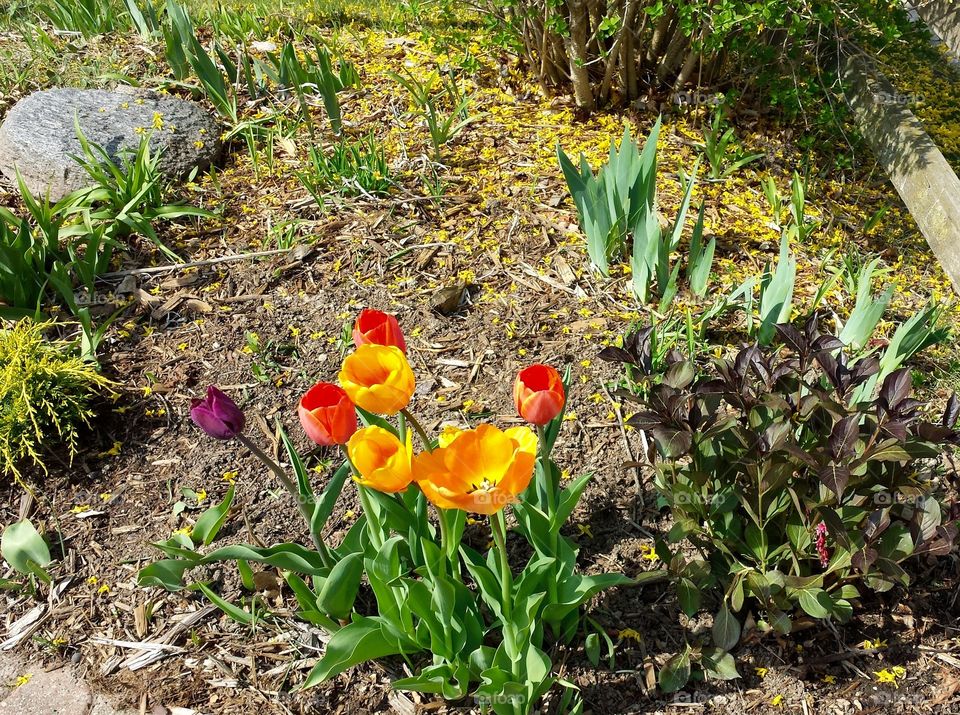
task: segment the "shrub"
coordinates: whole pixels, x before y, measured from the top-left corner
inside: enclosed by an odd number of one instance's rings
[[[738,643],[740,627],[735,615],[748,607],[759,610],[758,627],[789,634],[795,613],[846,621],[864,589],[880,592],[909,584],[909,576],[900,564],[914,555],[943,555],[952,551],[958,530],[934,492],[935,475],[943,452],[960,440],[956,427],[960,401],[953,395],[940,419],[932,423],[923,417],[924,404],[913,396],[909,369],[890,371],[874,394],[862,391],[881,370],[881,361],[873,356],[847,360],[840,339],[819,333],[816,314],[800,329],[788,324],[776,325],[782,348],[745,347],[732,360],[716,359],[697,377],[694,365],[674,353],[667,355],[663,377],[651,380],[642,408],[628,423],[652,436],[656,451],[655,486],[662,505],[670,508],[674,523],[666,541],[672,544],[689,543],[704,557],[689,559],[661,544],[660,554],[677,578],[681,606],[690,616],[700,608],[701,591],[716,595],[720,601],[713,646],[724,651]],[[691,654],[685,651],[667,668],[667,684],[674,686]]]
[[[784,65],[812,61],[829,55],[842,38],[862,43],[878,38],[891,39],[908,24],[902,8],[894,0],[801,0],[795,3],[782,0],[708,2],[691,0],[489,0],[485,4],[496,25],[511,34],[521,55],[546,89],[571,88],[580,107],[589,110],[614,100],[629,102],[640,98],[646,89],[673,91],[678,102],[683,102],[683,89],[692,82],[707,86],[726,79],[742,68],[746,82],[771,79],[783,86]],[[795,72],[802,84],[805,72]]]
[[[79,429],[88,424],[94,412],[90,404],[97,391],[108,384],[108,380],[99,375],[92,365],[75,356],[72,344],[62,341],[47,341],[43,333],[53,325],[25,319],[8,329],[0,330],[0,470],[22,484],[23,476],[19,468],[24,462],[31,463],[46,472],[43,451],[55,441],[62,442],[71,461],[77,450]]]

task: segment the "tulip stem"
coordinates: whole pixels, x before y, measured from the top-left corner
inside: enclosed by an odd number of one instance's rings
[[[550,463],[549,454],[546,437],[546,430],[544,426],[537,426],[538,448],[538,460],[540,464],[543,487],[548,516],[552,517],[558,507],[556,500],[556,488]]]
[[[553,522],[559,505],[557,501],[556,487],[554,483],[552,466],[546,441],[546,431],[544,426],[537,426],[538,442],[538,459],[544,487],[547,504],[547,513],[549,521],[548,542],[551,551],[550,555],[556,560],[551,568],[553,572],[547,580],[548,604],[558,604],[558,584],[560,573],[558,547],[558,529]],[[551,621],[550,626],[556,637],[557,624]]]
[[[417,433],[423,444],[425,449],[429,452],[432,451],[432,444],[430,439],[423,427],[415,417],[410,413],[408,409],[405,408],[400,411],[401,416],[405,418]]]
[[[383,534],[381,525],[375,523],[374,518],[375,513],[372,506],[372,502],[366,488],[360,484],[356,484],[362,509],[366,517],[367,532],[369,533],[371,543],[378,553],[384,542]],[[360,478],[362,476],[351,460],[346,445],[341,445],[341,450],[346,461],[349,466],[354,477]]]
[[[237,435],[237,439],[245,446],[266,466],[275,474],[284,487],[297,503],[298,509],[305,520],[313,543],[325,566],[333,566],[328,549],[318,534],[314,532],[312,523],[313,519],[313,509],[315,504],[313,495],[301,495],[298,488],[279,465],[257,445],[242,433]]]
[[[453,580],[453,565],[450,561],[449,554],[449,526],[447,522],[447,515],[446,510],[437,508],[438,522],[440,527],[442,556],[440,564],[441,572],[441,577],[445,580],[449,574]],[[452,638],[452,632],[450,628],[444,628],[444,642],[447,652],[447,657],[452,660],[455,656],[453,649]]]
[[[507,654],[512,664],[518,656],[516,637],[512,620],[512,597],[513,575],[509,564],[506,546],[506,532],[505,519],[502,509],[490,516],[490,522],[493,538],[499,553],[503,628],[503,633]]]
[[[378,553],[383,545],[383,535],[379,524],[375,523],[375,513],[372,506],[372,502],[366,488],[357,484],[360,501],[362,508],[366,516],[367,522],[368,533],[370,537],[371,544]]]

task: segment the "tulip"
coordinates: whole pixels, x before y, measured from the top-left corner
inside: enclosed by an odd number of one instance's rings
[[[555,369],[547,365],[535,364],[520,371],[515,381],[513,391],[516,408],[521,417],[529,423],[543,427],[560,414],[565,404],[565,393],[562,379]]]
[[[397,347],[406,354],[406,343],[397,319],[392,315],[376,310],[367,308],[362,310],[358,316],[354,325],[353,332],[354,343],[358,347],[365,344],[373,344]]]
[[[369,412],[386,415],[395,415],[408,405],[414,390],[415,382],[413,373],[403,351],[397,347],[372,344],[364,344],[344,360],[339,376],[340,383],[355,405]]]
[[[357,429],[357,417],[355,407],[344,390],[333,383],[320,382],[316,384],[301,398],[298,408],[298,414],[302,427],[309,438],[318,445],[327,446],[346,444]]]
[[[190,413],[192,419],[206,434],[217,439],[226,440],[236,437],[242,432],[245,424],[245,416],[233,400],[215,386],[208,386],[205,400],[193,399]]]
[[[412,452],[412,436],[408,432],[407,443],[403,445],[394,433],[379,426],[368,426],[355,432],[347,444],[347,455],[357,474],[353,479],[360,485],[386,493],[395,493],[405,490],[412,480],[411,464]]]
[[[413,477],[429,500],[440,509],[458,509],[468,512],[491,515],[499,511],[507,504],[515,502],[518,495],[526,489],[533,475],[537,449],[537,437],[529,427],[516,427],[502,431],[490,424],[482,424],[472,431],[446,430],[439,446],[432,451],[419,454],[413,459]]]

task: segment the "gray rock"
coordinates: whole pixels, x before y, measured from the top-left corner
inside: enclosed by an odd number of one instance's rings
[[[204,168],[216,158],[220,147],[218,122],[196,103],[152,92],[64,89],[51,89],[33,93],[19,101],[10,111],[0,129],[0,172],[14,181],[17,167],[33,194],[44,195],[49,191],[51,200],[58,200],[70,192],[90,185],[89,177],[72,157],[83,155],[74,124],[76,117],[87,140],[102,146],[116,161],[125,150],[136,150],[142,136],[149,134],[152,151],[163,151],[159,166],[166,177],[176,180],[186,175],[195,167]]]

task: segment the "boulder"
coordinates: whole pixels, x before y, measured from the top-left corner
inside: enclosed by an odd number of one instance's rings
[[[196,103],[157,93],[122,90],[79,89],[61,88],[35,92],[20,100],[9,112],[0,128],[0,172],[15,182],[17,168],[28,187],[35,195],[47,195],[55,202],[72,191],[91,185],[89,177],[73,157],[83,155],[75,128],[75,118],[88,141],[98,144],[117,162],[124,151],[136,150],[143,136],[149,136],[151,151],[163,151],[159,165],[164,175],[173,181],[184,177],[195,167],[204,168],[217,157],[220,147],[218,122]]]

